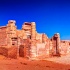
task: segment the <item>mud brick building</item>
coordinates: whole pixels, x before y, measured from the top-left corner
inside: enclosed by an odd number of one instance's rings
[[[41,58],[47,57],[50,56],[58,56],[65,55],[70,53],[70,41],[66,40],[68,41],[64,40],[60,40],[60,34],[58,33],[54,34],[54,35],[51,39],[49,38],[48,37],[46,34],[42,33],[41,34],[36,31],[36,23],[34,22],[24,22],[23,26],[22,24],[22,29],[20,30],[17,29],[16,22],[15,20],[9,20],[7,25],[5,26],[0,26],[0,55],[4,55],[5,56],[14,58],[21,57],[26,57],[31,59],[35,59],[40,57]]]

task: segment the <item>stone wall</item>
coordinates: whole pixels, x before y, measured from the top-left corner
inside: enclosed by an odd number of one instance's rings
[[[36,33],[36,39],[37,43],[42,43],[42,34],[38,33]]]
[[[60,50],[61,55],[69,54],[70,52],[70,41],[67,41],[61,40],[61,41],[60,45],[61,44],[60,49],[61,51]]]
[[[17,22],[14,20],[9,20],[7,25],[5,26],[0,27],[0,47],[4,47],[8,49],[8,55],[9,57],[13,57],[17,58],[15,57],[19,56],[31,58],[37,58],[38,56],[45,57],[43,56],[48,56],[52,55],[52,56],[56,55],[57,56],[61,55],[68,54],[70,53],[70,41],[66,41],[60,40],[60,34],[58,33],[54,34],[54,35],[50,40],[48,37],[45,33],[38,33],[36,30],[36,23],[34,22],[26,22],[22,25],[22,29],[20,30],[18,30],[15,24]]]
[[[6,28],[8,27],[4,26],[2,27],[0,27],[0,47],[5,46],[7,46],[7,33]]]
[[[51,40],[52,42],[52,49],[51,52],[52,50],[52,55],[55,56],[60,56],[60,48],[59,50],[60,44],[60,37],[59,33],[58,33],[54,34],[54,35]]]
[[[13,45],[15,45],[16,47],[17,43],[17,39],[16,28],[16,24],[15,26],[16,21],[14,20],[9,20],[7,26],[7,46],[9,46],[9,47]]]
[[[39,56],[43,56],[42,57],[46,55],[46,47],[44,43],[39,43],[41,44],[37,44],[37,57]]]
[[[17,46],[13,46],[9,48],[8,49],[8,58],[14,58],[14,59],[18,58],[18,52],[17,54],[18,50]]]

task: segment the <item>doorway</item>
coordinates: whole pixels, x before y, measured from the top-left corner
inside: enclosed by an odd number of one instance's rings
[[[20,45],[19,48],[19,56],[21,57],[25,57],[26,55],[26,49],[24,45]]]

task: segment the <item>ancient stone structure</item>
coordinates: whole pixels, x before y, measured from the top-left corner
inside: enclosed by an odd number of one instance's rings
[[[36,31],[36,23],[34,22],[26,22],[22,25],[22,29],[20,30],[17,29],[16,22],[15,20],[9,20],[7,25],[5,26],[0,26],[0,55],[6,55],[8,57],[13,57],[11,58],[15,57],[13,58],[21,57],[25,57],[31,59],[43,58],[43,59],[48,57],[51,56],[58,56],[65,55],[70,53],[70,41],[60,40],[60,34],[58,33],[54,34],[54,36],[50,39],[49,40],[48,36],[44,33],[41,34]],[[2,52],[5,51],[7,52]]]

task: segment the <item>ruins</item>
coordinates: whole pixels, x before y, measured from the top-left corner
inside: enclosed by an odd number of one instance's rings
[[[23,57],[31,59],[35,59],[40,57],[41,58],[47,57],[45,58],[52,56],[58,56],[65,55],[70,53],[70,41],[66,40],[60,40],[60,34],[58,33],[54,34],[54,35],[51,39],[49,38],[48,37],[46,34],[42,33],[41,34],[36,31],[36,23],[34,22],[24,22],[23,26],[22,24],[22,29],[20,30],[17,29],[16,22],[15,20],[9,20],[7,25],[5,26],[0,26],[0,55],[3,55],[7,57],[13,57],[11,58],[15,57],[13,58],[22,57]]]

